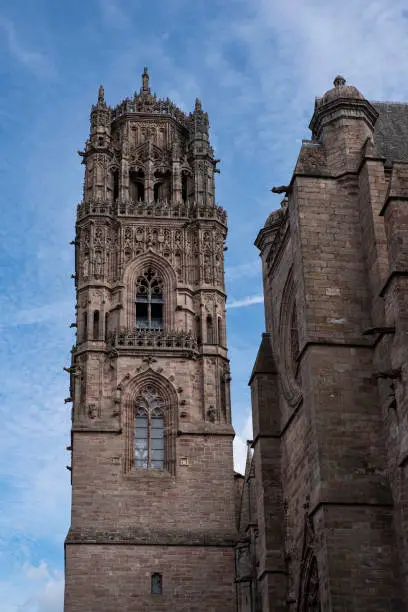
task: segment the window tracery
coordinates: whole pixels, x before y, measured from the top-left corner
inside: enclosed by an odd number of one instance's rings
[[[136,327],[140,329],[163,329],[163,280],[150,268],[149,268],[139,276],[136,281]]]
[[[290,348],[292,365],[293,373],[296,380],[298,371],[298,360],[297,360],[299,352],[299,335],[298,330],[297,311],[296,302],[295,300],[293,307],[291,319],[290,336]]]
[[[298,360],[299,350],[299,330],[296,303],[296,287],[294,281],[292,269],[290,270],[284,287],[280,309],[279,334],[280,338],[279,343],[279,348],[281,359],[281,379],[283,392],[290,406],[297,406],[302,399],[301,378]]]
[[[149,468],[164,469],[164,400],[154,387],[150,385],[142,390],[136,401],[135,416],[134,459],[134,464],[136,468]]]
[[[308,513],[309,511],[309,498],[307,498],[305,505],[305,525],[304,529],[302,557],[300,570],[299,591],[299,599],[298,612],[321,612],[319,577],[317,559],[315,552],[315,546],[316,540],[312,520]]]

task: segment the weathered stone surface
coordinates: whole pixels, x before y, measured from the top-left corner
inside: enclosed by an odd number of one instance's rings
[[[408,159],[403,138],[408,120],[408,105],[371,104],[353,87],[348,87],[342,77],[336,77],[334,88],[317,101],[311,125],[313,141],[304,143],[281,212],[271,215],[255,241],[262,255],[267,329],[251,379],[254,431],[253,456],[249,456],[241,503],[252,498],[250,517],[242,504],[239,525],[240,539],[255,531],[257,537],[246,537],[254,563],[252,575],[238,587],[239,610],[344,611],[400,611],[408,609],[408,492],[406,471],[408,452],[408,215]],[[262,368],[266,337],[273,353]],[[249,585],[258,607],[247,602]]]
[[[112,110],[105,104],[103,88],[91,113],[91,133],[82,156],[86,165],[83,203],[78,206],[76,233],[77,342],[72,353],[71,381],[72,415],[72,498],[71,526],[66,541],[66,612],[113,612],[117,610],[211,610],[223,612],[234,609],[234,547],[236,543],[235,498],[228,363],[225,327],[224,246],[227,214],[214,202],[214,172],[216,165],[208,137],[208,117],[197,100],[194,112],[187,116],[168,100],[158,100],[151,94],[145,69],[141,92]],[[153,437],[153,417],[163,422],[164,462],[154,464],[154,448],[162,443]],[[151,594],[151,576],[156,573],[162,574],[162,595]],[[147,442],[136,458],[137,432]],[[136,420],[137,415],[150,423],[145,435]]]

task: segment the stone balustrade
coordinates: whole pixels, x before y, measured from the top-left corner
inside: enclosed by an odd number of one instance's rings
[[[114,349],[129,348],[136,348],[147,349],[152,348],[160,350],[173,349],[186,350],[198,352],[198,343],[197,339],[192,332],[174,330],[136,329],[123,329],[113,332],[108,335],[108,342]]]

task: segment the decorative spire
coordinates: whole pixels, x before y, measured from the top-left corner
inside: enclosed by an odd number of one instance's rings
[[[104,89],[103,85],[100,85],[98,95],[98,105],[103,105],[105,104],[104,93]]]
[[[199,98],[196,98],[195,105],[195,112],[202,112],[202,104]]]
[[[340,75],[337,75],[333,83],[335,87],[340,87],[345,85],[346,83],[346,81],[344,77]]]
[[[150,93],[149,82],[149,78],[148,69],[146,65],[142,74],[142,87],[141,91],[148,93]]]

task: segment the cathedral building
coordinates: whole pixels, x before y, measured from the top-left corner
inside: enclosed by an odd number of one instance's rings
[[[106,104],[101,86],[97,103],[92,107],[90,135],[81,154],[85,170],[83,202],[78,205],[75,241],[76,325],[77,337],[69,370],[72,407],[71,453],[72,501],[71,522],[65,545],[65,612],[170,611],[231,611],[235,610],[234,547],[236,540],[231,412],[225,318],[224,247],[227,229],[226,212],[215,203],[214,184],[217,163],[210,145],[208,117],[197,99],[193,113],[186,115],[168,99],[159,99],[151,93],[147,69],[143,70],[141,90],[112,108]]]
[[[238,490],[242,488],[238,518],[239,540],[236,550],[238,609],[242,612],[403,612],[408,610],[408,104],[371,102],[341,77],[336,77],[333,88],[317,99],[310,125],[312,139],[303,142],[290,183],[271,190],[284,195],[280,208],[271,213],[255,241],[262,259],[266,327],[250,380],[252,396],[253,435],[244,478],[236,476]]]
[[[65,612],[405,612],[408,605],[408,104],[370,102],[340,76],[323,98],[317,98],[310,126],[312,139],[303,142],[290,183],[272,189],[283,196],[280,208],[272,212],[255,240],[262,259],[266,327],[251,376],[253,428],[244,476],[233,472],[230,379],[225,320],[224,249],[227,228],[225,211],[215,203],[214,182],[217,164],[208,136],[208,118],[197,99],[193,113],[185,114],[170,101],[151,94],[147,69],[143,70],[141,90],[112,108],[105,103],[103,87],[91,112],[91,130],[82,157],[85,168],[84,196],[78,207],[75,241],[76,337],[70,369],[72,513],[65,545]]]

